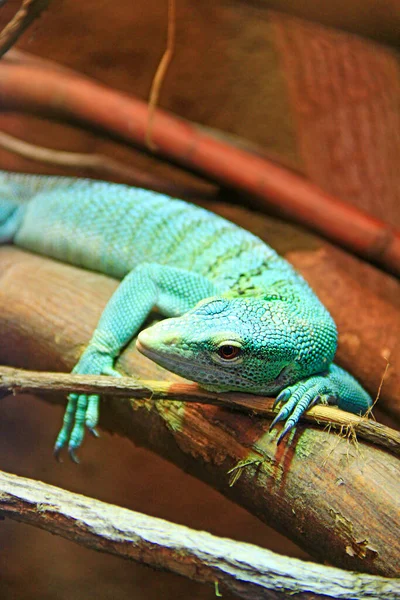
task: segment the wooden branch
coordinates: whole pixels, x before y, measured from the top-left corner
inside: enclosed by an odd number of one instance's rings
[[[16,42],[22,34],[32,22],[36,18],[40,15],[43,10],[48,7],[50,0],[23,0],[22,5],[9,23],[4,28],[0,33],[0,56],[3,56]]]
[[[278,211],[281,215],[294,219],[393,274],[400,275],[400,232],[363,211],[326,193],[302,177],[267,160],[226,143],[206,129],[173,116],[158,109],[153,124],[152,140],[163,156],[204,174],[226,185],[251,194],[263,209],[268,207]],[[3,62],[0,66],[2,105],[3,109],[26,111],[80,123],[101,129],[121,139],[145,148],[145,138],[149,114],[147,105],[139,100],[106,88],[82,76],[71,75],[67,72]]]
[[[145,172],[141,169],[126,165],[106,155],[63,151],[47,148],[32,144],[0,131],[0,147],[31,160],[52,165],[58,165],[69,168],[87,169],[99,176],[103,175],[121,179],[128,184],[149,189],[174,196],[188,197],[193,196],[207,198],[211,198],[216,195],[216,189],[210,184],[205,184],[193,186],[176,184],[155,174]]]
[[[253,545],[215,536],[86,497],[40,482],[0,472],[0,513],[17,521],[30,524],[92,549],[111,554],[159,569],[170,571],[200,582],[218,583],[244,599],[283,598],[293,594],[299,599],[352,598],[359,600],[376,597],[382,600],[395,600],[400,592],[400,579],[387,579],[380,577],[349,572],[279,555]]]
[[[237,393],[221,394],[206,391],[196,384],[186,383],[173,383],[161,381],[136,381],[130,377],[113,378],[104,376],[55,373],[31,371],[0,366],[0,398],[7,394],[28,393],[39,394],[61,392],[65,394],[72,392],[119,397],[133,399],[149,399],[154,402],[161,401],[196,403],[233,408],[272,419],[278,413],[277,409],[273,409],[274,398]],[[312,408],[300,418],[306,422],[322,427],[329,427],[340,432],[355,442],[359,438],[391,451],[395,455],[400,456],[400,432],[369,419],[357,416],[333,407],[320,405]]]
[[[400,541],[397,534],[400,524],[400,460],[393,455],[359,441],[357,447],[327,431],[299,426],[286,442],[276,447],[277,429],[268,434],[269,422],[257,416],[241,414],[221,407],[181,402],[167,402],[142,399],[132,402],[121,402],[120,398],[110,397],[101,410],[101,426],[126,436],[137,444],[144,445],[204,480],[300,545],[319,560],[349,569],[388,576],[399,576]],[[3,247],[0,251],[0,341],[0,362],[41,370],[66,371],[71,369],[91,335],[103,308],[118,283],[108,278],[25,253],[16,249]],[[118,362],[118,368],[146,380],[183,381],[142,356],[131,346]],[[99,458],[104,440],[99,440]],[[233,469],[234,480],[227,473]],[[84,461],[84,447],[80,456]]]

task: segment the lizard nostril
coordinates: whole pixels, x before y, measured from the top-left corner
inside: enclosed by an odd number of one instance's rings
[[[141,345],[146,347],[155,349],[167,346],[169,347],[177,345],[181,342],[181,337],[175,334],[170,333],[166,332],[162,333],[159,329],[156,332],[156,327],[151,327],[140,332],[138,337],[138,341]]]
[[[171,336],[173,337],[163,339],[163,344],[166,345],[171,346],[175,346],[179,344],[181,340],[179,337],[180,336]]]

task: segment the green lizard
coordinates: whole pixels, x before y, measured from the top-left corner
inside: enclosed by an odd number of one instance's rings
[[[211,390],[251,392],[257,394],[277,395],[276,402],[283,406],[270,427],[281,421],[286,421],[277,443],[296,425],[302,413],[317,402],[328,402],[354,413],[364,413],[371,405],[371,398],[353,377],[332,362],[336,351],[337,331],[332,318],[305,281],[290,265],[257,237],[220,217],[203,209],[161,194],[122,185],[72,178],[23,175],[0,172],[0,243],[12,242],[23,248],[123,280],[106,307],[90,342],[73,371],[82,374],[105,374],[119,376],[113,365],[121,351],[137,332],[154,306],[169,318],[141,332],[137,344],[139,350],[158,364]],[[56,455],[67,443],[71,458],[76,460],[76,451],[83,441],[85,426],[94,433],[98,419],[99,396],[70,394],[63,424],[55,445]]]

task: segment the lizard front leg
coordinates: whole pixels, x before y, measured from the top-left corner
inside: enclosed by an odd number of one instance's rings
[[[199,300],[217,293],[212,283],[200,275],[177,268],[151,263],[146,263],[137,267],[125,277],[108,303],[101,317],[91,340],[72,373],[121,376],[114,368],[114,362],[123,349],[138,331],[152,309],[155,305],[165,316],[176,316],[182,314],[194,306]],[[95,428],[98,420],[99,402],[99,395],[70,394],[61,430],[55,443],[54,452],[57,457],[64,446],[68,443],[68,449],[71,459],[77,462],[76,451],[83,441],[85,426],[96,435]]]

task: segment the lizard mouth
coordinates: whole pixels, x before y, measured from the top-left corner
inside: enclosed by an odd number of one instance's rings
[[[195,380],[185,367],[187,363],[175,356],[171,355],[166,356],[159,351],[154,351],[141,340],[137,339],[136,346],[139,352],[160,366],[192,381],[196,381],[201,385],[213,384],[214,385],[219,385],[224,388],[228,387],[232,392],[235,389],[239,391],[245,391],[254,386],[253,382],[236,374],[235,378],[237,382],[230,384],[224,384],[220,382],[214,381],[217,371],[215,365],[197,365],[195,370],[196,376]],[[200,376],[204,373],[204,377]],[[210,376],[213,380],[212,382]]]
[[[175,372],[183,376],[182,373],[185,369],[184,370],[185,361],[183,361],[176,356],[170,354],[166,355],[162,353],[159,349],[155,351],[138,338],[136,341],[136,347],[139,352],[154,362],[165,368]],[[179,373],[177,369],[181,369]]]
[[[137,339],[136,342],[136,347],[138,351],[142,354],[155,362],[158,362],[159,354],[153,351],[147,346],[142,342]]]

